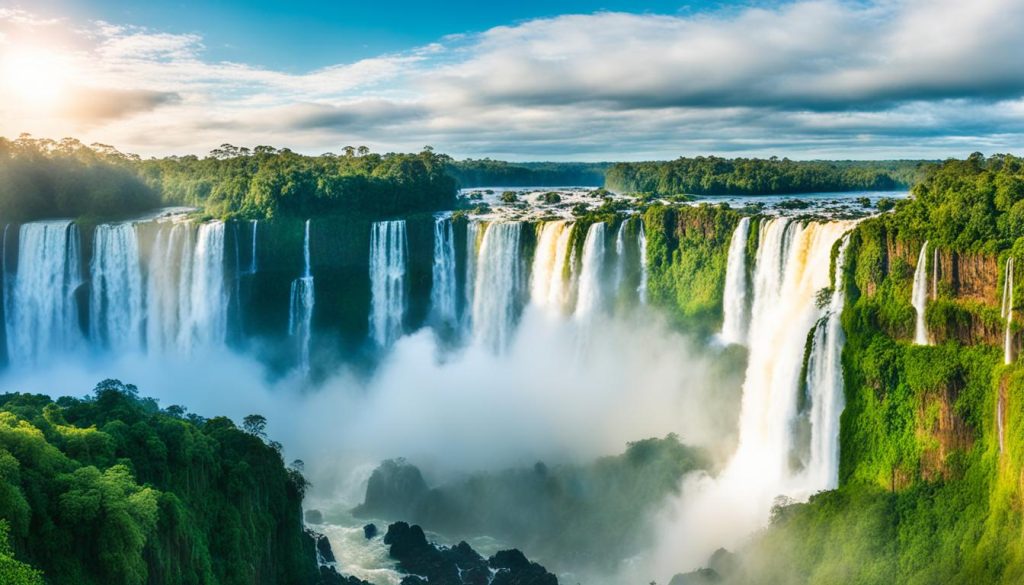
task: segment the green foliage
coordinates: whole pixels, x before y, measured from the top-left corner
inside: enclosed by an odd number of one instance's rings
[[[494,186],[521,187],[549,186],[554,187],[581,186],[598,186],[603,184],[605,171],[610,163],[557,163],[553,162],[525,163],[512,163],[486,159],[470,159],[449,162],[447,170],[458,182],[461,187],[466,188]]]
[[[58,142],[24,136],[12,141],[0,137],[0,215],[4,220],[17,222],[58,217],[100,216],[114,218],[130,216],[160,205],[160,194],[141,180],[135,171],[138,160],[103,145],[88,147],[73,139],[65,139]]]
[[[697,157],[655,162],[617,163],[608,168],[606,175],[606,188],[622,192],[653,193],[662,196],[678,194],[712,195],[733,194],[763,195],[775,194],[865,190],[892,190],[907,187],[914,183],[923,164],[918,161],[795,161],[773,157],[769,159],[727,159],[716,157]]]
[[[55,402],[44,396],[20,394],[0,395],[0,517],[3,528],[10,527],[13,550],[19,558],[42,570],[48,582],[90,585],[181,584],[316,583],[317,569],[309,543],[302,530],[301,499],[306,483],[297,469],[286,469],[278,450],[224,418],[185,417],[182,407],[160,410],[154,400],[139,397],[135,387],[107,379],[86,399],[62,398]],[[10,558],[9,550],[0,546],[0,578],[9,570],[14,583],[40,583],[38,574]]]
[[[166,203],[203,207],[207,215],[222,218],[238,217],[261,219],[281,217],[308,217],[334,213],[361,214],[373,216],[395,215],[454,208],[455,202],[455,180],[446,173],[450,158],[427,149],[417,154],[374,154],[364,150],[358,156],[354,150],[342,155],[326,154],[314,157],[300,155],[289,150],[262,146],[252,150],[225,145],[205,158],[190,156],[148,160],[139,163],[139,171],[150,185],[161,192]]]
[[[905,238],[930,241],[943,247],[956,250],[981,250],[992,252],[1009,247],[1018,238],[1024,235],[1024,159],[1010,155],[995,155],[988,158],[976,153],[965,160],[947,160],[929,173],[926,178],[913,188],[911,198],[897,204],[897,213],[885,216],[886,221]]]
[[[720,328],[722,317],[722,302],[729,243],[740,214],[725,207],[705,205],[697,206],[670,206],[653,205],[644,213],[644,223],[647,242],[647,262],[649,271],[648,298],[651,303],[665,308],[679,325],[698,334],[710,335]]]

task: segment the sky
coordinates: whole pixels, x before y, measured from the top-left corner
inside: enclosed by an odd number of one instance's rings
[[[516,160],[647,160],[704,154],[812,158],[932,158],[1024,150],[1024,0],[848,0],[710,2],[539,0],[508,2],[346,2],[55,0],[0,0],[0,136],[73,137],[148,156],[202,154],[223,143],[285,147],[305,153],[339,152],[345,145],[366,145],[377,151],[415,151],[427,145],[454,156]]]

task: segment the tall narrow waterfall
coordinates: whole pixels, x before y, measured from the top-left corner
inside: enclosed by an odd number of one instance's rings
[[[533,306],[547,308],[552,314],[563,314],[571,302],[570,255],[569,251],[574,225],[564,221],[551,221],[543,223],[540,227],[531,270],[530,296]]]
[[[519,312],[524,286],[523,270],[520,250],[521,222],[494,223],[487,226],[479,247],[472,312],[474,340],[497,351],[502,351],[510,344]]]
[[[835,459],[832,454],[836,418],[841,407],[842,386],[838,366],[840,335],[838,317],[843,301],[839,281],[827,309],[819,308],[816,301],[817,292],[829,286],[831,253],[834,243],[853,225],[849,222],[803,223],[777,218],[763,223],[756,261],[754,298],[749,335],[750,352],[741,405],[738,448],[725,473],[735,481],[754,482],[765,489],[756,514],[766,515],[771,499],[780,493],[805,496],[829,485]],[[794,476],[790,466],[790,454],[795,444],[791,424],[795,416],[807,334],[827,313],[829,322],[822,329],[812,374],[814,381],[810,390],[814,405],[811,442],[818,451],[801,477]]]
[[[249,274],[255,274],[258,270],[257,240],[258,220],[251,220],[251,242],[250,263],[248,271]]]
[[[228,294],[225,287],[224,264],[225,224],[219,221],[201,224],[198,229],[193,255],[188,308],[182,319],[182,328],[179,332],[179,347],[185,354],[192,353],[197,347],[207,347],[223,344],[226,339]]]
[[[372,226],[370,252],[371,307],[369,320],[371,336],[378,346],[387,347],[396,341],[403,331],[406,306],[406,277],[407,253],[406,224],[404,220],[375,222]]]
[[[929,338],[926,323],[925,316],[928,293],[928,275],[926,266],[928,241],[922,246],[913,278],[913,283],[911,301],[916,312],[915,335],[914,343],[920,345],[929,345]]]
[[[466,308],[463,312],[463,327],[465,331],[472,331],[472,308],[474,303],[476,275],[481,238],[483,233],[482,228],[487,226],[478,221],[472,221],[467,224],[467,239],[466,243],[464,299]]]
[[[431,302],[432,318],[437,325],[447,328],[453,328],[457,323],[458,300],[457,291],[454,226],[450,215],[435,217],[434,227]]]
[[[1014,258],[1010,257],[1007,261],[1005,270],[1003,295],[1002,302],[1002,316],[1005,321],[1004,344],[1004,364],[1011,364],[1013,361],[1013,341],[1011,327],[1012,329],[1014,301]]]
[[[579,319],[586,319],[600,311],[604,303],[603,286],[603,277],[606,245],[605,240],[606,225],[603,221],[590,225],[584,244],[581,270],[579,279],[578,298],[575,313],[575,317]]]
[[[638,233],[638,240],[640,255],[641,277],[640,284],[638,288],[638,296],[641,304],[645,304],[647,300],[648,279],[649,277],[647,251],[647,242],[645,232],[645,227],[641,221]]]
[[[143,283],[140,265],[139,247],[135,226],[129,223],[96,226],[91,264],[90,325],[90,336],[95,344],[119,353],[141,350],[143,338]]]
[[[724,293],[723,309],[724,317],[722,330],[720,336],[722,342],[728,344],[745,344],[747,331],[747,281],[746,254],[750,223],[750,217],[743,217],[738,224],[733,233],[728,251]]]
[[[13,288],[9,314],[5,315],[9,359],[13,364],[32,365],[52,354],[77,348],[82,340],[75,294],[82,281],[78,227],[70,221],[49,221],[24,224],[20,227],[18,269]]]
[[[806,470],[808,485],[813,489],[834,489],[838,484],[839,454],[839,430],[840,416],[845,406],[843,378],[841,359],[845,338],[840,318],[845,304],[844,276],[843,270],[849,235],[843,237],[835,263],[835,284],[824,316],[815,328],[810,354],[808,358],[806,383],[810,401],[810,453]]]
[[[305,224],[303,253],[304,265],[302,276],[292,281],[291,288],[289,314],[289,335],[295,338],[297,342],[299,362],[299,367],[304,376],[310,373],[310,347],[312,335],[312,316],[315,302],[314,281],[311,270],[310,237],[310,220],[306,220]]]

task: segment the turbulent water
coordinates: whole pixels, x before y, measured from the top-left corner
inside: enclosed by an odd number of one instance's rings
[[[407,245],[406,224],[404,220],[375,222],[372,227],[370,249],[371,308],[369,317],[371,336],[378,346],[387,347],[394,343],[403,332],[406,307],[406,278],[408,249]]]
[[[724,291],[723,306],[723,313],[724,319],[720,339],[727,344],[741,344],[746,342],[747,315],[748,311],[747,296],[747,269],[746,254],[750,223],[750,217],[743,217],[735,229],[731,239],[727,257],[726,279]]]
[[[290,295],[289,318],[289,335],[295,339],[297,344],[299,369],[303,375],[308,376],[311,368],[310,357],[310,348],[312,336],[312,317],[315,303],[314,280],[311,268],[310,237],[310,220],[306,220],[304,230],[304,241],[303,248],[304,268],[301,276],[292,281]]]
[[[914,342],[919,345],[926,345],[930,343],[925,317],[927,301],[929,291],[928,282],[928,274],[926,266],[928,242],[924,242],[918,257],[917,265],[914,273],[911,300],[912,305],[916,311],[915,332]]]

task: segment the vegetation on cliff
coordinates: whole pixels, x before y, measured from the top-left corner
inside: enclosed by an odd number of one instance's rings
[[[175,406],[161,410],[152,399],[140,398],[134,387],[107,379],[86,399],[64,398],[54,401],[42,395],[10,394],[0,396],[0,560],[0,579],[5,583],[40,584],[39,569],[47,583],[103,584],[183,584],[320,583],[313,539],[303,531],[301,503],[306,484],[299,472],[284,466],[278,446],[265,442],[259,416],[248,420],[244,431],[225,418],[203,419]],[[8,535],[11,547],[1,546]]]
[[[769,159],[728,159],[712,156],[660,161],[629,163],[616,163],[607,169],[605,187],[619,192],[650,193],[662,196],[683,194],[704,195],[740,194],[753,195],[870,190],[891,190],[909,187],[914,183],[925,165],[920,161],[795,161],[773,157]]]

